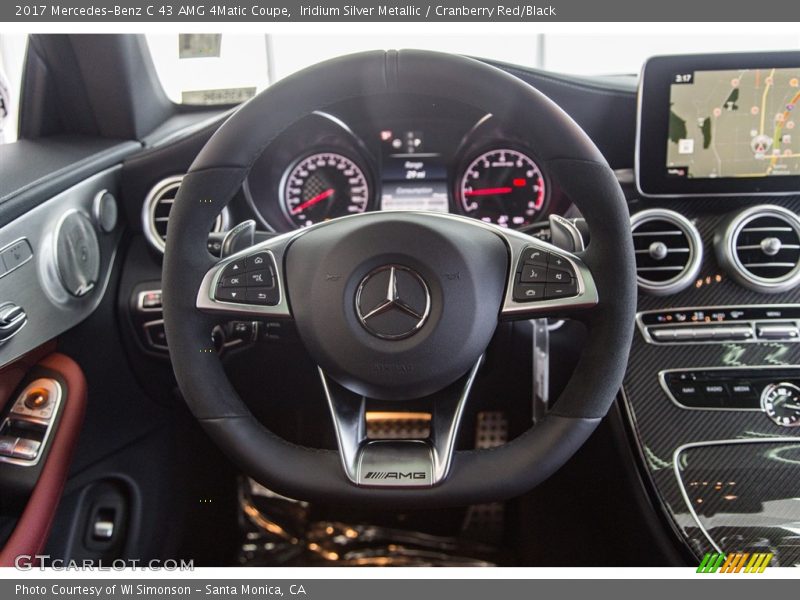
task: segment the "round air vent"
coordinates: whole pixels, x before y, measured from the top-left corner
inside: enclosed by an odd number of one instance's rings
[[[662,209],[649,209],[634,214],[631,219],[632,232],[636,256],[637,276],[640,289],[656,295],[665,295],[675,293],[683,289],[693,282],[700,268],[703,248],[701,238],[695,226],[687,219],[674,211]]]
[[[800,218],[793,212],[782,207],[773,205],[761,205],[752,207],[737,213],[723,223],[715,238],[715,247],[720,264],[742,285],[757,291],[771,293],[786,291],[800,283]]]
[[[173,176],[159,182],[148,193],[143,206],[142,215],[143,229],[146,237],[152,246],[163,253],[165,249],[169,215],[178,192],[183,176]],[[212,232],[218,233],[226,230],[228,226],[227,210],[223,210],[215,221]]]

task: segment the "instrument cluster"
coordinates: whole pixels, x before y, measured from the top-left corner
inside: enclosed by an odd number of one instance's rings
[[[265,228],[279,232],[305,227],[333,218],[377,210],[406,210],[448,212],[519,230],[546,219],[551,212],[563,212],[569,204],[548,180],[532,148],[501,120],[465,104],[445,103],[415,95],[400,103],[387,98],[385,102],[353,101],[313,113],[290,127],[266,148],[244,183],[245,197]]]

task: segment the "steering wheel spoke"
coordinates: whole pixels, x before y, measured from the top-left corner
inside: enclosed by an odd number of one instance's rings
[[[242,250],[217,262],[204,276],[197,295],[196,305],[201,311],[222,316],[244,316],[264,318],[292,318],[286,295],[285,274],[283,270],[283,259],[285,251],[294,234],[289,233],[265,241]]]
[[[428,398],[432,405],[432,415],[429,439],[372,440],[368,438],[366,424],[366,408],[368,399],[345,388],[326,375],[323,369],[319,370],[335,429],[343,469],[350,482],[360,487],[431,487],[441,482],[447,477],[464,408],[482,360],[481,358],[466,374],[444,389]]]
[[[509,230],[502,232],[510,251],[509,279],[501,312],[501,319],[527,319],[548,316],[566,316],[590,309],[598,304],[599,296],[592,273],[579,256],[518,232]]]

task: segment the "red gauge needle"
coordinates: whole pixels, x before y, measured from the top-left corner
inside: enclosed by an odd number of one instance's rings
[[[298,214],[308,208],[328,198],[334,194],[335,190],[331,188],[304,202],[297,206],[293,209],[291,211],[292,214]]]
[[[513,191],[512,187],[499,187],[495,188],[486,188],[468,191],[464,192],[465,196],[476,196],[495,195],[508,194]]]

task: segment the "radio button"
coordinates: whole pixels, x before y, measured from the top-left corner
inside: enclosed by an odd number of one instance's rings
[[[709,397],[722,397],[730,395],[725,384],[721,383],[707,383],[702,386],[702,390],[705,395]]]

